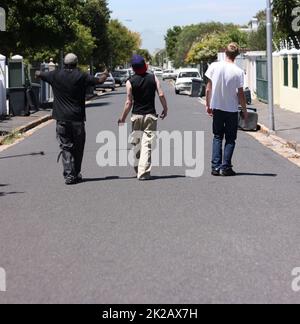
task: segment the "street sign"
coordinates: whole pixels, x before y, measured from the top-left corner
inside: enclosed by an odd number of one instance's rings
[[[6,14],[5,10],[1,7],[0,8],[0,31],[6,31]]]

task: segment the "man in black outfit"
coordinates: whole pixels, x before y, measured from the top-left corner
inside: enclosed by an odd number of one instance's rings
[[[78,63],[78,57],[74,54],[70,53],[65,56],[63,69],[45,73],[40,71],[36,73],[37,77],[48,83],[52,86],[54,94],[53,117],[57,122],[57,138],[60,144],[61,152],[59,157],[62,156],[64,170],[63,174],[67,185],[76,184],[82,180],[81,169],[86,138],[85,125],[86,118],[85,105],[86,91],[88,87],[105,82],[109,74],[106,70],[103,75],[98,79],[86,73],[81,72],[77,67]]]

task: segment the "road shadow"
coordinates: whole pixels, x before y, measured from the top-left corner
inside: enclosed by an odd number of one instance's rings
[[[124,95],[126,94],[126,91],[114,91],[116,92],[111,92],[103,94],[102,95],[101,97],[111,96]]]
[[[112,176],[108,176],[110,177],[96,178],[84,178],[82,181],[82,183],[95,182],[107,181],[120,180],[129,180],[136,179],[136,177],[126,177]]]
[[[86,105],[87,110],[89,108],[96,108],[100,107],[98,108],[105,106],[107,106],[111,103],[106,102],[99,102],[95,103],[91,103]]]
[[[250,176],[265,177],[277,177],[277,174],[267,173],[248,173],[244,172],[246,173],[237,173],[236,177],[237,176]]]
[[[0,192],[0,197],[4,197],[8,195],[23,194],[25,193],[23,192]]]
[[[182,179],[187,177],[183,175],[169,175],[167,176],[152,176],[150,181],[162,180],[177,179]]]
[[[8,156],[0,157],[0,160],[6,159],[17,158],[21,157],[36,156],[45,156],[45,154],[42,150],[42,152],[33,153],[25,154],[16,155]]]
[[[110,177],[96,178],[84,178],[82,181],[82,183],[95,182],[107,181],[120,180],[137,180],[137,178],[136,176],[126,177],[112,176],[108,176]],[[152,176],[150,180],[147,181],[167,180],[170,179],[175,179],[186,178],[186,176],[180,175],[169,175],[167,176]]]

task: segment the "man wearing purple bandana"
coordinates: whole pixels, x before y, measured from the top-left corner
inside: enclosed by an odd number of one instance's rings
[[[163,121],[167,117],[168,111],[168,107],[167,102],[159,81],[157,77],[147,72],[148,67],[143,57],[134,54],[131,64],[135,74],[126,84],[127,90],[127,98],[122,115],[118,122],[119,125],[125,123],[128,115],[132,109],[132,139],[133,139],[132,143],[135,148],[135,170],[137,177],[140,181],[151,180],[151,171],[152,165],[151,160],[152,148],[155,137],[155,133],[157,129],[157,125],[158,117],[155,106],[155,101],[156,93],[158,93],[161,103],[163,107],[163,111],[160,117]]]

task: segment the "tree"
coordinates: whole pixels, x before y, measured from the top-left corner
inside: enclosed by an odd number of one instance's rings
[[[74,27],[76,31],[76,38],[74,42],[70,43],[65,46],[65,51],[67,52],[71,52],[75,53],[78,57],[81,64],[85,64],[89,63],[91,58],[93,54],[93,52],[96,47],[96,38],[92,36],[92,34],[90,28],[83,25],[77,22],[76,21],[76,25]]]
[[[153,60],[153,64],[156,66],[163,67],[164,63],[166,63],[167,53],[165,49],[164,49],[162,50],[161,50],[155,54]]]
[[[109,50],[110,56],[110,60],[109,64],[111,68],[128,63],[130,59],[134,52],[138,50],[141,43],[141,39],[137,35],[136,33],[133,33],[125,27],[122,23],[117,20],[111,20],[108,27],[109,40],[110,44]]]
[[[148,50],[146,49],[139,49],[135,52],[139,55],[140,55],[145,58],[146,61],[150,63],[152,62],[152,56]]]
[[[197,25],[193,25],[185,26],[182,31],[178,37],[177,45],[175,51],[176,52],[175,57],[174,64],[177,68],[186,64],[187,56],[192,46],[195,42],[200,41],[207,35],[212,33],[225,31],[231,28],[236,27],[232,24],[224,24],[217,22],[212,22],[208,23],[201,23]]]
[[[265,23],[261,23],[259,26],[258,30],[254,32],[251,32],[248,37],[248,46],[250,50],[255,51],[264,51],[266,50],[267,42],[266,25]]]
[[[241,48],[245,48],[247,45],[247,34],[241,31],[237,28],[232,28],[226,32],[222,32],[210,34],[206,35],[201,41],[195,43],[192,47],[187,56],[186,63],[191,64],[198,64],[202,62],[210,63],[217,59],[217,55],[220,51],[225,49],[227,45],[231,42],[236,42]]]
[[[260,10],[255,16],[256,19],[257,17],[259,24],[264,23],[266,23],[266,10]]]
[[[82,5],[82,8],[80,14],[80,21],[84,26],[89,27],[91,31],[91,35],[95,38],[95,47],[93,51],[93,56],[94,62],[96,66],[103,65],[101,64],[109,65],[110,59],[110,52],[109,54],[110,44],[108,26],[110,18],[110,9],[109,11],[107,0],[85,0]]]
[[[45,51],[54,52],[64,47],[64,45],[73,41],[76,39],[76,30],[75,26],[77,19],[77,10],[83,3],[79,0],[50,0],[46,1],[40,0],[31,1],[21,0],[3,0],[2,5],[7,8],[7,23],[8,37],[3,41],[7,54],[11,54],[12,51],[23,55],[29,58],[33,58],[39,50],[43,49]]]
[[[294,9],[295,8],[300,6],[300,0],[273,0],[273,13],[276,19],[276,22],[275,27],[276,25],[275,33],[276,31],[278,37],[276,38],[287,39],[290,37],[295,40],[295,45],[297,44],[296,37],[299,36],[293,29],[292,26],[292,22],[294,18],[292,14],[292,13]]]
[[[175,60],[176,49],[178,41],[178,38],[182,31],[182,28],[178,26],[174,26],[173,28],[168,29],[167,34],[165,37],[166,46],[167,54],[170,60]]]

